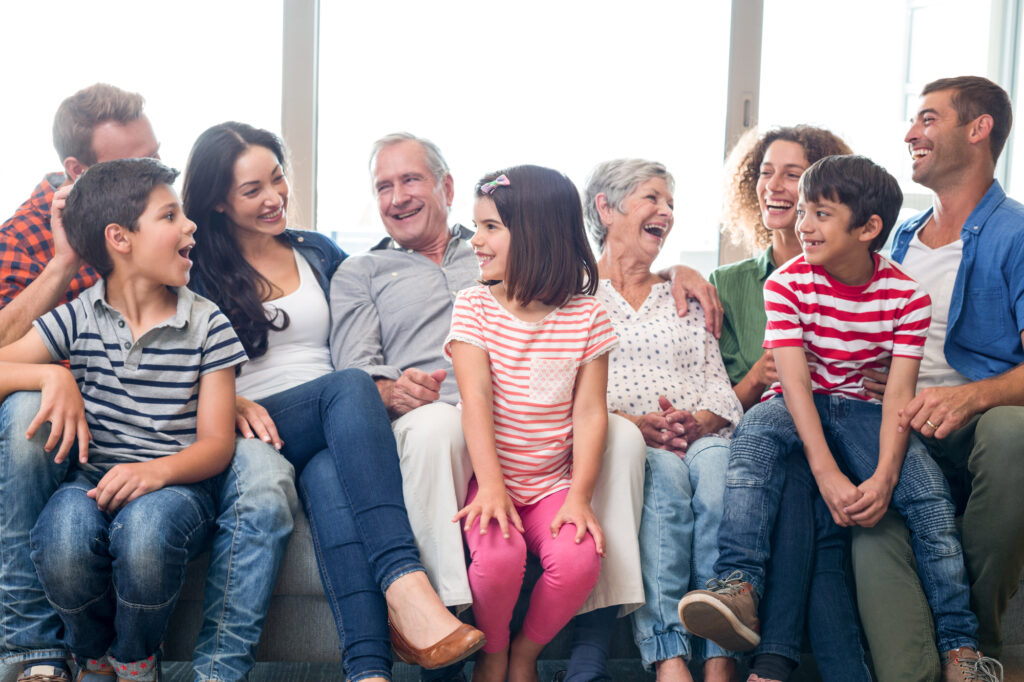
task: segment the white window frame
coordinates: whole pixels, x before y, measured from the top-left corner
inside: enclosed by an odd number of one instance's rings
[[[316,215],[319,18],[320,0],[285,0],[283,4],[282,134],[291,151],[292,205],[297,209],[302,223],[314,230],[317,224]],[[758,113],[763,12],[763,0],[732,0],[732,15],[724,156],[743,132],[757,125]],[[1016,101],[1024,0],[990,0],[992,6],[990,35],[989,70],[1002,83],[1006,84],[1012,102]],[[742,250],[727,239],[719,238],[719,263],[728,263],[744,256]],[[1012,165],[1010,154],[1003,154],[995,173],[1004,187],[1008,187]],[[1006,148],[1012,149],[1012,137],[1016,133],[1012,132]]]

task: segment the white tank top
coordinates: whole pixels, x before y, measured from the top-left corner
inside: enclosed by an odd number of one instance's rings
[[[251,400],[258,400],[310,381],[333,371],[328,343],[330,324],[330,312],[328,302],[308,262],[293,248],[300,279],[299,289],[287,295],[264,303],[264,308],[270,316],[280,309],[288,314],[290,321],[288,327],[281,331],[270,331],[268,338],[268,350],[264,355],[245,364],[236,381],[236,393]]]

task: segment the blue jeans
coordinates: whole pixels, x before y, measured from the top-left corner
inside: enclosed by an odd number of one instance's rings
[[[44,424],[30,441],[23,436],[40,406],[40,394],[36,392],[15,392],[0,403],[0,660],[7,663],[66,657],[66,651],[61,637],[62,623],[47,599],[30,557],[30,533],[39,515],[68,472],[68,463],[54,464],[53,455],[43,452],[43,446],[50,432],[49,424]],[[74,451],[67,460],[78,457]]]
[[[255,663],[255,655],[278,572],[293,526],[293,515],[298,506],[294,483],[294,468],[269,445],[258,440],[237,438],[234,456],[228,469],[218,478],[216,528],[211,548],[211,556],[205,584],[203,623],[193,651],[194,680],[233,682],[244,679]]]
[[[750,409],[741,421],[732,439],[723,519],[719,534],[720,553],[714,572],[724,578],[737,569],[763,594],[766,563],[771,555],[770,536],[776,520],[786,471],[780,459],[792,452],[801,452],[803,446],[784,400],[779,395]],[[918,438],[911,436],[891,504],[908,522],[924,588],[935,617],[940,652],[965,646],[976,648],[977,621],[969,608],[969,591],[963,557],[953,520],[953,507],[944,477]],[[814,395],[814,401],[829,445],[840,466],[855,483],[868,479],[877,467],[881,409],[880,405],[833,395]]]
[[[265,443],[238,438],[234,457],[227,471],[215,479],[219,483],[216,525],[205,589],[204,618],[194,651],[195,679],[231,682],[244,678],[254,663],[254,655],[280,562],[292,527],[292,510],[297,506],[291,465]],[[50,426],[45,424],[30,442],[22,436],[39,408],[39,392],[18,392],[7,397],[0,406],[0,608],[0,654],[4,663],[65,657],[66,651],[61,638],[62,623],[45,596],[30,557],[29,534],[44,506],[67,473],[67,464],[55,465],[43,448]]]
[[[717,542],[729,452],[728,441],[720,436],[711,435],[700,438],[690,445],[684,459],[668,451],[648,447],[645,469],[644,496],[639,538],[642,572],[646,603],[632,614],[634,635],[644,666],[650,669],[655,662],[681,656],[689,661],[693,654],[705,658],[736,655],[722,649],[712,642],[694,638],[693,642],[679,619],[677,604],[688,590],[703,586],[708,579],[714,577],[713,569],[718,552]],[[691,649],[699,647],[702,641],[703,653]]]
[[[100,479],[103,473],[77,471],[70,482],[62,484],[46,504],[31,534],[31,557],[44,590],[65,625],[64,643],[82,666],[87,659],[99,659],[108,654],[119,663],[139,662],[157,653],[182,586],[188,562],[204,549],[214,530],[216,478],[190,485],[169,486],[141,496],[113,513],[102,512],[86,494]]]
[[[282,454],[295,465],[313,536],[321,578],[336,621],[346,674],[351,681],[378,676],[390,679],[391,657],[384,592],[395,579],[412,571],[423,571],[403,500],[401,474],[391,424],[373,380],[362,370],[350,369],[335,372],[258,401],[268,410],[284,443]]]
[[[827,507],[818,492],[803,452],[791,452],[785,458],[785,481],[777,520],[772,536],[772,553],[767,572],[764,596],[759,605],[762,641],[753,654],[777,654],[798,663],[806,624],[817,664],[825,679],[837,681],[871,682],[856,616],[847,581],[845,567],[848,532],[835,524]]]

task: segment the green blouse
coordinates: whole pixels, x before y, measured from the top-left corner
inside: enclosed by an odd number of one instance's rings
[[[724,320],[719,346],[730,381],[735,385],[743,378],[763,353],[764,333],[767,321],[764,306],[763,285],[775,268],[772,259],[772,247],[770,246],[760,256],[720,267],[711,273],[709,280],[715,286],[724,309]]]

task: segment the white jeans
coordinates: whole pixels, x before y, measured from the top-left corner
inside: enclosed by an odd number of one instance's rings
[[[462,430],[460,410],[446,403],[433,403],[413,410],[392,423],[400,459],[404,497],[412,529],[429,579],[445,605],[462,609],[471,604],[461,528],[451,520],[464,503],[467,489],[473,472]],[[639,553],[638,534],[642,510],[646,446],[638,429],[626,419],[609,414],[607,442],[600,474],[595,487],[592,505],[605,536],[606,554],[598,583],[579,613],[614,605],[622,605],[620,616],[635,610],[644,602]]]
[[[472,599],[467,576],[461,525],[451,521],[464,503],[469,482],[473,471],[462,430],[460,409],[446,403],[436,402],[414,409],[392,422],[401,467],[404,500],[421,559],[431,583],[445,605],[462,609],[471,605]]]
[[[646,445],[638,428],[625,418],[610,413],[608,421],[607,440],[600,473],[593,494],[592,507],[604,534],[606,555],[603,560],[599,581],[578,613],[582,613],[614,605],[620,605],[619,618],[633,611],[644,603],[638,536],[643,506]]]

